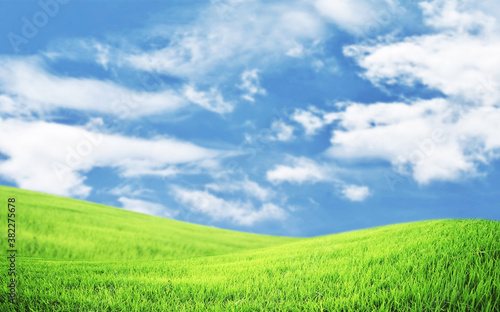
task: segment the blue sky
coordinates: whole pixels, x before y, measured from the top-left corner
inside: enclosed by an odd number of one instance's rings
[[[437,218],[477,218],[500,219],[500,57],[500,4],[492,0],[473,1],[321,0],[264,1],[250,0],[179,1],[91,1],[43,0],[38,2],[0,1],[0,184],[92,201],[174,219],[235,230],[278,235],[313,236],[394,223]]]

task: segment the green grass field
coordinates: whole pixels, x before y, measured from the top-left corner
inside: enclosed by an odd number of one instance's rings
[[[306,239],[265,236],[223,230],[154,217],[81,201],[0,186],[0,200],[6,203],[0,219],[3,229],[1,247],[7,251],[7,198],[16,197],[17,297],[16,305],[8,303],[7,258],[3,257],[1,270],[2,284],[0,311],[500,311],[500,241],[499,236],[500,222],[483,220],[443,220],[409,223]]]

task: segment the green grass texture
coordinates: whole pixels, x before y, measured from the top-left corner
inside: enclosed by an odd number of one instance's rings
[[[0,199],[5,202],[5,211],[0,214],[4,230],[1,245],[7,251],[7,198],[16,197],[17,301],[13,304],[7,302],[8,292],[7,257],[3,257],[1,270],[2,288],[0,295],[0,311],[322,311],[500,311],[500,245],[499,238],[500,222],[485,220],[437,220],[393,225],[312,238],[290,238],[259,235],[223,230],[145,215],[91,203],[7,187],[0,187]]]

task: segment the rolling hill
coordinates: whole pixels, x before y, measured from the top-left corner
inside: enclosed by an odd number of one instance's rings
[[[0,311],[498,311],[500,307],[500,245],[499,238],[500,222],[484,220],[437,220],[394,225],[306,239],[266,236],[223,230],[154,217],[81,201],[0,186],[0,199],[6,202],[8,197],[16,197],[17,206],[17,303],[7,304],[8,283],[2,282]],[[2,281],[7,281],[7,262],[4,256],[1,273]],[[0,220],[7,227],[6,213],[2,213]],[[1,246],[7,250],[5,233]]]
[[[104,259],[177,258],[213,255],[275,245],[298,240],[293,238],[258,235],[207,227],[138,213],[126,210],[83,201],[6,187],[0,187],[0,194],[6,203],[8,197],[15,197],[18,207],[16,219],[19,224],[18,247],[21,256],[62,259]],[[2,214],[2,224],[6,224],[6,215]]]

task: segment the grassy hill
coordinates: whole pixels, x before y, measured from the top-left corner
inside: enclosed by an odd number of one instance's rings
[[[3,187],[0,191],[0,201],[15,195],[19,206],[19,243],[20,257],[17,261],[19,273],[17,292],[19,299],[15,308],[24,311],[340,311],[498,311],[500,307],[500,242],[499,238],[500,222],[483,220],[443,220],[409,223],[306,239],[281,238],[226,231],[152,217],[84,202]],[[4,281],[0,301],[0,311],[14,310],[13,306],[5,303],[8,290]],[[6,280],[6,269],[0,271],[1,278]],[[0,214],[2,224],[6,223],[5,214]]]
[[[298,240],[293,238],[257,235],[208,227],[157,217],[83,201],[7,187],[0,186],[0,199],[7,203],[7,198],[15,196],[17,204],[16,222],[18,222],[17,244],[21,256],[61,259],[123,259],[158,258],[163,259],[213,255],[275,245]],[[1,224],[7,226],[6,213],[0,214]],[[2,240],[1,244],[6,244],[6,240]]]

